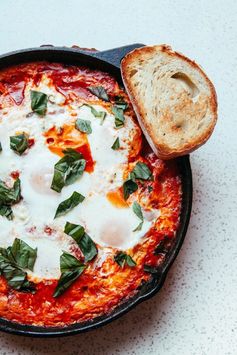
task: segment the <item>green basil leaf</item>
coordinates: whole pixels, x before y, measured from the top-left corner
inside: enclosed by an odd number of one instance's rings
[[[153,266],[147,265],[145,263],[144,267],[144,271],[151,274],[157,274],[158,273],[158,269],[155,267],[151,267]]]
[[[10,206],[2,205],[0,205],[0,214],[1,216],[5,216],[8,220],[12,220],[13,218],[13,212]]]
[[[74,281],[80,276],[86,267],[85,265],[80,262],[80,261],[70,254],[69,254],[65,252],[61,255],[60,259],[60,263],[61,275],[55,290],[53,297],[57,297],[61,295],[65,290],[69,288]]]
[[[131,173],[130,172],[130,177],[134,179],[147,180],[153,180],[153,176],[152,173],[146,164],[141,162],[138,162]]]
[[[27,135],[24,133],[13,136],[11,136],[10,139],[10,147],[13,151],[19,155],[22,155],[26,150],[29,146],[28,139],[28,135]]]
[[[32,282],[28,280],[27,281],[27,277],[24,282],[21,284],[20,291],[25,292],[26,292],[34,294],[36,291],[36,285]]]
[[[12,256],[13,257],[16,264],[20,267],[24,269],[28,269],[32,271],[33,271],[34,266],[37,255],[37,248],[35,249],[32,248],[26,243],[22,240],[16,238],[11,248],[11,252]]]
[[[115,97],[115,102],[116,106],[124,110],[126,110],[128,107],[128,103],[124,101],[124,98],[122,96],[118,95],[116,96]]]
[[[130,255],[127,255],[126,262],[128,266],[132,267],[136,266],[136,262],[134,261]]]
[[[35,91],[31,90],[31,107],[32,111],[42,116],[44,116],[46,113],[47,109],[47,105],[48,99],[47,95],[39,91]]]
[[[141,206],[136,202],[134,202],[132,207],[133,209],[133,211],[141,221],[137,227],[133,230],[133,232],[141,230],[142,226],[143,226],[144,218],[142,213]]]
[[[132,257],[124,252],[118,252],[114,257],[115,263],[116,261],[118,265],[122,267],[126,266],[124,265],[126,264],[131,267],[132,267],[136,266],[136,262],[132,259]]]
[[[63,153],[68,156],[69,156],[75,160],[78,160],[83,158],[83,156],[79,151],[78,153],[75,149],[71,148],[66,148],[68,149],[63,150]]]
[[[171,243],[166,236],[163,240],[162,239],[156,248],[155,247],[154,254],[156,255],[160,254],[164,254],[168,253],[169,249],[169,247]]]
[[[54,173],[53,180],[51,185],[51,189],[55,190],[53,191],[61,192],[62,188],[75,182],[83,173],[86,165],[86,160],[82,159],[82,155],[76,151],[72,149],[68,149],[62,152],[66,155],[62,158],[55,164],[54,169]]]
[[[1,206],[4,205],[10,206],[20,201],[21,197],[21,186],[20,179],[17,179],[14,183],[13,187],[12,188],[8,188],[4,183],[4,182],[0,180],[0,204]]]
[[[2,150],[2,146],[0,141],[0,153]]]
[[[90,237],[85,231],[84,227],[74,224],[67,222],[65,226],[64,232],[70,236],[76,241],[84,256],[86,262],[92,260],[97,254],[98,253],[96,245]]]
[[[119,138],[118,136],[111,147],[113,150],[116,150],[120,148],[120,143]]]
[[[104,121],[107,114],[105,111],[98,111],[92,106],[88,104],[84,104],[81,106],[86,106],[90,108],[91,110],[91,112],[94,116],[95,117],[100,119],[101,121],[100,125],[101,124],[102,125]]]
[[[80,262],[77,258],[70,254],[66,252],[62,252],[64,253],[60,256],[60,271],[63,272],[71,271],[76,270],[74,269],[82,266],[86,266]]]
[[[77,128],[80,132],[90,134],[92,133],[91,122],[89,120],[85,120],[81,119],[78,118],[75,124],[76,130]]]
[[[64,233],[65,233],[70,236],[78,243],[85,233],[85,230],[83,226],[70,223],[71,222],[66,222],[66,224],[64,228]]]
[[[116,128],[120,128],[124,126],[125,118],[123,112],[125,111],[120,107],[119,107],[116,105],[115,104],[112,108],[112,111],[115,116],[115,126]]]
[[[92,94],[105,101],[108,102],[110,101],[107,93],[103,86],[90,86],[92,87],[88,87],[88,89]]]
[[[153,187],[149,185],[148,187],[148,191],[150,194],[153,190]]]
[[[35,293],[35,285],[31,282],[27,280],[27,273],[22,268],[27,268],[32,270],[36,259],[37,251],[33,249],[21,240],[15,239],[13,245],[7,248],[0,248],[0,274],[5,277],[9,286],[10,286],[14,289],[19,290],[23,292],[28,292]]]
[[[125,200],[127,200],[130,195],[138,189],[138,187],[137,183],[132,180],[133,179],[130,179],[126,180],[123,184],[123,195]]]
[[[85,197],[79,193],[75,191],[74,191],[72,195],[67,199],[61,202],[58,207],[55,214],[54,218],[64,215],[74,208],[75,207],[85,199]]]
[[[133,230],[133,232],[140,231],[141,230],[143,225],[143,221],[139,223],[137,227]]]
[[[100,124],[101,125],[103,125],[104,122],[106,117],[107,113],[103,111],[103,113],[101,110],[101,116],[99,117],[101,121]]]
[[[142,222],[144,220],[143,215],[141,208],[141,206],[136,202],[134,202],[132,207],[133,209],[133,211]]]

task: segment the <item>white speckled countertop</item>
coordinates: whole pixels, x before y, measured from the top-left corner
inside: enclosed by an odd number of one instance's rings
[[[153,298],[140,305],[122,318],[105,327],[89,333],[63,339],[31,339],[0,333],[0,355],[9,354],[67,354],[71,355],[96,354],[110,355],[114,354],[159,355],[237,355],[237,199],[237,51],[236,47],[237,35],[237,2],[233,0],[206,1],[164,0],[103,1],[51,0],[32,1],[15,0],[1,1],[0,3],[0,53],[44,44],[67,45],[78,44],[83,47],[95,47],[99,49],[106,49],[136,42],[151,44],[167,43],[194,59],[201,64],[215,84],[217,90],[219,106],[219,120],[215,131],[210,141],[191,156],[194,184],[194,194],[192,218],[186,238],[181,251],[169,273],[162,291]]]

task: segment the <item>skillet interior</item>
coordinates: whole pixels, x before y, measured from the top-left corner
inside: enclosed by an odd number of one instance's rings
[[[64,327],[43,327],[26,325],[22,325],[0,318],[0,330],[14,334],[29,336],[46,337],[51,337],[71,335],[91,330],[106,324],[119,317],[131,309],[140,302],[149,298],[161,289],[168,271],[175,259],[180,249],[184,239],[188,225],[190,217],[192,201],[192,177],[189,156],[186,156],[176,159],[179,167],[182,183],[182,204],[180,220],[180,225],[173,245],[167,255],[162,267],[157,274],[152,277],[150,281],[142,286],[137,294],[124,303],[120,304],[112,313],[95,318],[91,321],[79,323]],[[45,47],[22,50],[0,56],[0,69],[8,66],[25,62],[42,60],[60,62],[77,65],[83,65],[111,73],[116,79],[121,86],[123,86],[119,67],[120,61],[126,53],[137,47],[141,47],[141,44],[136,44],[119,48],[103,52],[92,53],[85,51],[60,47]]]

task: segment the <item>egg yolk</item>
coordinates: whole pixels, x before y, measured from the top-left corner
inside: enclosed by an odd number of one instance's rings
[[[86,166],[85,170],[90,173],[93,172],[95,163],[93,160],[88,139],[86,134],[79,131],[72,125],[65,125],[59,128],[53,127],[45,133],[46,141],[47,145],[51,152],[60,156],[61,158],[64,154],[63,151],[69,148],[75,149],[77,152],[81,153],[86,161]]]

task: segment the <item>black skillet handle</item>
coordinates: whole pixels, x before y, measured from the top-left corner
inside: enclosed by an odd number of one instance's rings
[[[144,46],[145,45],[140,43],[137,43],[133,44],[108,50],[104,51],[95,52],[90,54],[97,58],[98,58],[107,62],[119,68],[120,67],[120,63],[123,57],[128,53],[133,50]]]

